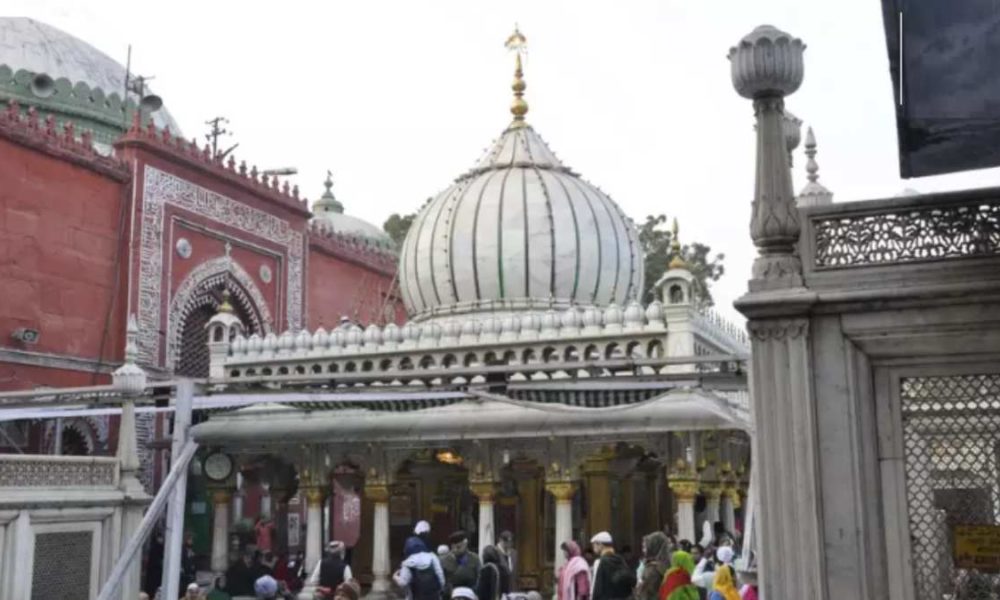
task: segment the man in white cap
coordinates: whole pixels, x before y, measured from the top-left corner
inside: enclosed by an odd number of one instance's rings
[[[327,556],[320,562],[319,569],[319,586],[333,590],[336,590],[339,585],[354,578],[350,567],[344,560],[344,555],[346,551],[346,547],[344,543],[340,541],[334,540],[329,543]]]
[[[734,550],[728,546],[720,546],[714,554],[714,563],[712,554],[707,553],[698,564],[691,576],[692,583],[701,588],[708,590],[713,589],[714,583],[715,567],[723,565],[733,566],[735,555]]]
[[[467,587],[455,587],[451,594],[451,598],[454,600],[478,600],[476,594],[471,588]]]
[[[591,538],[592,549],[597,557],[594,564],[591,591],[591,600],[620,600],[630,598],[636,583],[635,572],[628,565],[624,558],[615,553],[613,539],[608,532],[602,531]]]
[[[181,600],[200,600],[202,597],[200,588],[197,583],[192,583],[187,586],[185,595]]]

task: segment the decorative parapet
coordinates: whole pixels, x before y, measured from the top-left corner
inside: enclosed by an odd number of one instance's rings
[[[808,270],[825,271],[1000,256],[1000,190],[993,188],[898,198],[875,201],[854,202],[812,207],[804,210],[806,229],[802,250]]]
[[[354,235],[345,234],[334,230],[330,224],[321,219],[317,219],[310,222],[309,231],[309,240],[310,244],[334,256],[358,263],[362,265],[376,270],[390,277],[395,274],[398,264],[398,257],[392,249],[377,243],[372,239]]]
[[[0,114],[0,136],[13,142],[89,169],[122,182],[128,181],[131,175],[126,164],[112,157],[103,156],[94,149],[92,132],[87,130],[77,131],[72,120],[59,126],[52,115],[47,115],[43,119],[33,107],[24,112],[16,101],[11,100],[4,111]]]
[[[121,139],[115,144],[116,148],[136,145],[157,153],[165,155],[183,164],[208,173],[218,178],[257,196],[274,202],[296,212],[305,217],[311,216],[307,199],[300,197],[298,186],[290,186],[289,181],[280,182],[276,175],[269,178],[253,166],[248,169],[246,162],[242,160],[238,165],[232,154],[226,159],[220,156],[214,156],[209,145],[199,148],[196,139],[188,141],[174,135],[169,128],[158,129],[152,122],[142,127],[137,113],[131,127]]]
[[[0,488],[66,488],[117,487],[119,471],[118,459],[113,457],[85,457],[42,455],[0,455]]]
[[[699,335],[721,351],[733,353],[749,353],[750,349],[749,339],[744,329],[725,319],[717,312],[710,308],[697,312],[694,320]]]
[[[73,82],[64,77],[56,78],[46,95],[40,97],[33,89],[33,82],[37,73],[23,69],[14,70],[8,65],[0,64],[0,97],[27,105],[38,105],[45,114],[59,114],[59,120],[73,119],[93,128],[94,139],[109,146],[124,132],[129,121],[136,113],[137,103],[131,98],[123,101],[120,90],[110,91],[90,87],[86,82]]]
[[[624,358],[663,357],[667,332],[661,303],[654,302],[645,307],[634,302],[624,309],[614,304],[604,308],[571,309],[482,319],[452,320],[443,324],[433,322],[421,324],[410,322],[402,327],[390,323],[384,327],[371,325],[365,329],[350,325],[328,332],[321,328],[311,334],[304,330],[297,334],[287,331],[281,335],[238,337],[232,341],[222,364],[212,363],[213,379],[230,382],[257,376],[381,373],[490,365],[579,363]]]

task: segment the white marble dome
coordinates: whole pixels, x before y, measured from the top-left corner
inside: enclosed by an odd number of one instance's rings
[[[528,311],[593,305],[624,304],[642,293],[643,257],[635,225],[607,195],[564,166],[532,127],[516,119],[475,166],[421,209],[402,246],[400,261],[400,286],[406,307],[413,318],[496,310]]]

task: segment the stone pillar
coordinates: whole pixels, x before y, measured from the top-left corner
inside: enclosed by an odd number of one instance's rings
[[[231,493],[227,490],[220,489],[212,491],[213,509],[213,526],[211,560],[211,570],[216,573],[224,573],[229,565],[229,510],[231,498]]]
[[[694,543],[699,542],[695,528],[695,520],[694,505],[699,489],[699,484],[696,473],[681,459],[668,477],[668,485],[673,493],[676,506],[676,530],[678,539],[686,539]]]
[[[384,483],[367,483],[364,488],[365,494],[373,503],[374,508],[373,531],[373,550],[372,567],[373,579],[371,591],[367,598],[385,598],[389,596],[390,585],[389,578],[391,566],[390,555],[389,507],[390,491],[389,486]]]
[[[721,520],[726,531],[735,535],[736,524],[735,515],[735,510],[740,507],[740,496],[734,485],[724,488],[722,493],[721,504]]]
[[[499,486],[493,481],[478,481],[470,483],[470,490],[477,496],[479,503],[478,546],[478,551],[480,555],[487,546],[492,545],[495,541],[494,508],[495,499]]]
[[[595,457],[589,458],[584,462],[582,470],[587,498],[586,541],[599,532],[612,530],[612,520],[610,502],[611,491],[609,469],[609,461],[613,454],[610,449]]]
[[[555,581],[558,581],[559,570],[565,563],[565,558],[561,549],[562,544],[573,539],[572,518],[572,503],[579,486],[578,482],[566,480],[564,481],[550,481],[546,483],[546,489],[548,493],[552,494],[555,500],[555,544],[554,553]]]

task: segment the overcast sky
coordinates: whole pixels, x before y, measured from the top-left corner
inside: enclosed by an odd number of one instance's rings
[[[508,123],[512,58],[502,46],[516,21],[528,40],[527,82],[528,120],[567,164],[607,192],[638,222],[654,212],[680,218],[682,240],[704,242],[726,255],[726,276],[714,287],[718,305],[729,317],[738,318],[730,304],[744,292],[754,252],[748,233],[754,157],[752,105],[732,91],[726,57],[729,47],[760,23],[769,23],[802,38],[807,45],[805,82],[785,105],[816,130],[821,180],[840,201],[893,197],[909,186],[922,192],[996,185],[998,169],[907,181],[899,179],[892,92],[878,0],[671,0],[649,1],[452,0],[231,2],[216,0],[157,2],[106,0],[73,1],[7,0],[4,5],[11,16],[32,16],[80,37],[123,63],[131,42],[136,73],[156,76],[152,85],[188,137],[205,133],[204,121],[219,114],[230,119],[239,157],[263,168],[294,166],[301,172],[295,179],[311,200],[321,194],[325,170],[333,170],[336,194],[349,212],[380,225],[391,212],[412,212],[470,166]],[[801,146],[795,156],[795,188],[806,183]]]

